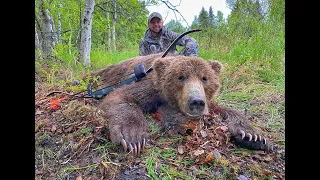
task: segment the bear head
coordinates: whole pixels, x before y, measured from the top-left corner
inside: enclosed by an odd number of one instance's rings
[[[208,106],[208,102],[214,96],[218,94],[220,87],[220,73],[222,69],[222,65],[220,62],[213,60],[204,60],[198,57],[178,56],[173,56],[171,57],[159,58],[155,60],[152,67],[155,72],[154,85],[159,92],[165,102],[166,101],[170,106],[179,108],[182,113],[191,118],[198,118],[209,113]]]

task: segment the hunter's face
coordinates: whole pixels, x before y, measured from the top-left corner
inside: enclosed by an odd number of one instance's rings
[[[155,17],[153,18],[152,18],[150,22],[149,21],[148,26],[152,32],[158,33],[161,29],[163,26],[163,21],[156,17]]]

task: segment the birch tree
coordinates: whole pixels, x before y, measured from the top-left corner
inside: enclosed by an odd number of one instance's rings
[[[35,48],[36,50],[40,50],[41,49],[38,35],[36,25],[35,28]]]
[[[79,60],[85,65],[90,65],[90,61],[91,41],[91,36],[92,22],[92,18],[94,10],[94,6],[95,4],[94,0],[86,0],[86,5],[84,9],[84,11],[81,22],[81,33],[79,51],[80,55]]]
[[[51,58],[53,57],[52,50],[55,46],[57,42],[57,39],[55,29],[55,25],[52,18],[49,14],[49,12],[47,8],[45,8],[45,7],[42,0],[39,0],[39,12],[41,33],[42,39],[41,37],[42,43],[41,41],[42,46],[42,50],[44,58]]]
[[[109,50],[110,52],[111,48],[111,31],[110,22],[109,18],[108,5],[106,5],[106,12],[107,26],[107,30],[108,32],[107,37],[108,35],[107,39],[108,37],[107,46],[107,50]]]
[[[116,39],[115,35],[116,31],[116,27],[117,13],[117,1],[115,0],[113,0],[113,5],[114,9],[113,13],[112,26],[112,50],[113,52],[116,51]]]
[[[38,32],[37,31],[37,27],[35,23],[35,50],[37,51],[35,55],[35,59],[38,59],[40,57],[38,53],[41,51],[41,45],[39,39]]]
[[[62,31],[61,22],[61,15],[59,9],[58,11],[58,30],[57,35],[58,43],[61,43],[61,35]],[[60,1],[60,2],[58,6],[60,10],[62,8],[62,4],[61,0]]]

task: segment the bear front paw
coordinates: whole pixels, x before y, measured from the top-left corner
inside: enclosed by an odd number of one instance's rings
[[[122,145],[124,152],[128,152],[133,155],[138,157],[140,156],[140,152],[145,149],[148,136],[149,136],[146,129],[143,125],[140,124],[140,126],[137,124],[126,124],[128,125],[119,126],[115,125],[115,126],[110,127],[110,136],[111,140],[113,143]]]
[[[232,139],[236,142],[234,143],[238,145],[241,147],[254,150],[263,150],[267,152],[269,152],[273,150],[273,147],[269,140],[267,138],[257,134],[252,133],[248,133],[243,130],[238,130],[238,133],[231,136],[231,140]]]

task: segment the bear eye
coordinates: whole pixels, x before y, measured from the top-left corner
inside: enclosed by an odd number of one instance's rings
[[[207,78],[206,77],[202,77],[202,81],[205,82],[207,82]]]
[[[178,80],[182,82],[185,80],[185,77],[181,75],[182,76],[179,76]]]

